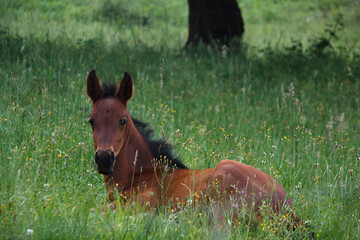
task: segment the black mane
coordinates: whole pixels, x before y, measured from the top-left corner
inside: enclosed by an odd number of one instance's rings
[[[139,120],[132,117],[131,117],[133,122],[135,126],[142,136],[153,154],[153,157],[161,162],[161,163],[173,168],[187,169],[187,168],[181,160],[180,158],[174,156],[171,144],[167,143],[165,139],[162,138],[158,139],[153,139],[154,130],[150,127],[148,123],[145,123]]]
[[[135,118],[131,117],[134,124],[136,128],[140,133],[144,139],[153,154],[153,157],[161,162],[161,163],[173,168],[188,169],[181,160],[180,158],[174,156],[171,144],[167,143],[165,139],[162,138],[158,139],[153,139],[154,131],[151,127],[150,128],[148,123],[145,123]],[[101,90],[99,99],[101,98],[114,97],[117,91],[117,86],[114,84],[103,84]]]

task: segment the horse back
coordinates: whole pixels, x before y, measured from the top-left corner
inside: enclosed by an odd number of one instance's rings
[[[282,206],[285,205],[292,207],[292,201],[286,196],[287,194],[283,187],[274,179],[267,174],[251,166],[238,162],[230,160],[221,160],[214,171],[214,175],[211,181],[211,190],[214,197],[218,197],[226,198],[229,203],[230,198],[237,203],[250,205],[254,203],[257,210],[265,201],[269,201],[274,211],[279,211]],[[231,202],[231,200],[229,204],[235,204]]]

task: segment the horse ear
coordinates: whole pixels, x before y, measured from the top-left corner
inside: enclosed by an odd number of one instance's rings
[[[131,76],[130,77],[129,73],[125,72],[123,77],[121,81],[119,89],[116,95],[121,101],[125,106],[127,102],[127,101],[132,98],[133,94],[133,84]]]
[[[88,74],[87,81],[87,94],[93,102],[94,103],[97,101],[100,96],[101,87],[100,86],[99,80],[95,73],[95,70],[93,70]]]

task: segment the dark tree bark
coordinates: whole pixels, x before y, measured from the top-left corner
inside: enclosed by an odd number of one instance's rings
[[[240,39],[244,32],[244,24],[241,13],[236,0],[188,0],[189,12],[189,34],[186,46],[196,45],[200,42],[207,44],[218,43],[222,45],[229,45],[232,39],[236,38]]]

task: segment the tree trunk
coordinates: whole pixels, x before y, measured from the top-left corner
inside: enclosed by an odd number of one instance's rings
[[[206,44],[210,44],[214,43],[228,46],[232,39],[236,38],[240,39],[244,32],[244,25],[241,13],[236,0],[188,0],[189,12],[189,34],[186,46],[196,45],[200,42]]]

